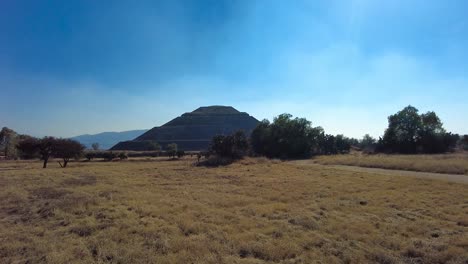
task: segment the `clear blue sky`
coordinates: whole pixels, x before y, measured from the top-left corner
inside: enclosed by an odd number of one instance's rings
[[[448,131],[468,134],[468,1],[352,0],[347,1],[219,0],[98,1],[38,1],[0,0],[0,126],[8,126],[20,132],[39,136],[48,135],[66,137],[80,134],[148,128],[160,125],[181,114],[206,105],[231,105],[260,119],[272,117],[285,112],[311,120],[314,125],[320,125],[329,133],[360,137],[366,133],[376,136],[382,135],[387,123],[387,116],[410,104],[422,111],[434,110],[438,113]]]

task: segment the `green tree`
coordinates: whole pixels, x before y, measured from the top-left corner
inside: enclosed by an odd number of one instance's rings
[[[161,146],[155,141],[154,140],[150,140],[149,142],[148,140],[148,149],[146,150],[153,151],[159,151],[161,150]]]
[[[213,153],[221,157],[226,157],[230,158],[235,159],[243,157],[246,153],[248,149],[248,140],[243,131],[238,131],[230,135],[218,135],[212,138],[212,142],[210,148]]]
[[[389,152],[410,153],[439,153],[448,151],[455,146],[459,136],[455,134],[447,133],[445,130],[441,121],[435,112],[429,112],[419,115],[417,109],[411,106],[409,106],[388,118],[389,125],[385,132],[383,137],[379,142],[378,149]]]
[[[17,148],[22,159],[30,159],[37,158],[39,155],[39,145],[40,140],[36,138],[32,137],[26,137],[17,144]]]
[[[349,153],[351,146],[350,139],[346,137],[343,135],[340,134],[336,136],[335,140],[336,148],[337,152],[341,154],[348,153]]]
[[[359,146],[360,148],[365,151],[371,151],[375,149],[377,142],[377,140],[368,134],[365,134],[361,140],[360,139]]]
[[[315,128],[311,126],[311,122],[303,118],[292,118],[292,115],[288,114],[283,114],[273,119],[273,123],[270,123],[266,120],[262,121],[253,131],[251,135],[251,143],[253,150],[255,153],[269,157],[286,158],[293,158],[306,157],[311,155],[313,149],[318,148],[318,141],[324,130],[319,127]]]
[[[416,108],[411,106],[407,106],[402,110],[388,118],[389,125],[387,129],[384,134],[383,140],[389,149],[389,150],[393,152],[410,153],[415,153],[417,150],[417,145],[419,133],[422,127],[422,123],[421,118]]]
[[[18,139],[18,134],[13,130],[6,127],[3,127],[1,131],[0,132],[0,147],[3,152],[5,157],[8,158],[16,158],[17,156],[16,147]]]
[[[53,144],[53,148],[52,155],[57,158],[61,158],[63,160],[63,164],[59,162],[60,166],[63,168],[67,167],[68,162],[72,159],[77,159],[81,157],[85,148],[82,144],[77,141],[70,139],[55,139],[55,141]]]
[[[176,154],[177,156],[178,147],[176,143],[171,143],[166,146],[166,150],[169,157],[175,158]]]

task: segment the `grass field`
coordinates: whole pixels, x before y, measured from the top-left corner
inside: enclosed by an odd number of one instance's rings
[[[345,165],[365,167],[389,169],[427,172],[457,174],[463,174],[468,175],[468,153],[432,155],[387,155],[383,154],[371,155],[367,155],[359,153],[342,155],[321,156],[314,158],[314,162],[325,165]]]
[[[0,263],[330,263],[468,263],[468,185],[398,176],[388,176],[339,170],[323,166],[309,167],[262,159],[247,159],[226,167],[210,168],[192,166],[195,160],[187,159],[169,161],[160,159],[116,162],[73,162],[65,170],[52,163],[47,169],[40,169],[40,162],[0,162]]]

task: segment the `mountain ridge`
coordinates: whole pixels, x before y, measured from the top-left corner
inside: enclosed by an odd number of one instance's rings
[[[132,130],[116,132],[110,131],[112,132],[102,132],[95,134],[85,134],[72,137],[70,138],[76,140],[90,149],[93,143],[98,143],[101,149],[105,150],[109,149],[116,144],[121,141],[131,140],[132,139],[148,131],[148,129],[139,129],[135,130]]]

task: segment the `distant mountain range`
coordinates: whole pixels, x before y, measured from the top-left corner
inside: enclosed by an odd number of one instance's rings
[[[148,131],[148,128],[143,130],[135,130],[119,132],[105,132],[97,134],[90,135],[90,134],[81,135],[70,138],[76,140],[77,140],[88,148],[91,148],[92,143],[99,143],[100,149],[105,150],[109,149],[113,146],[117,144],[118,142],[131,140],[139,136]]]

